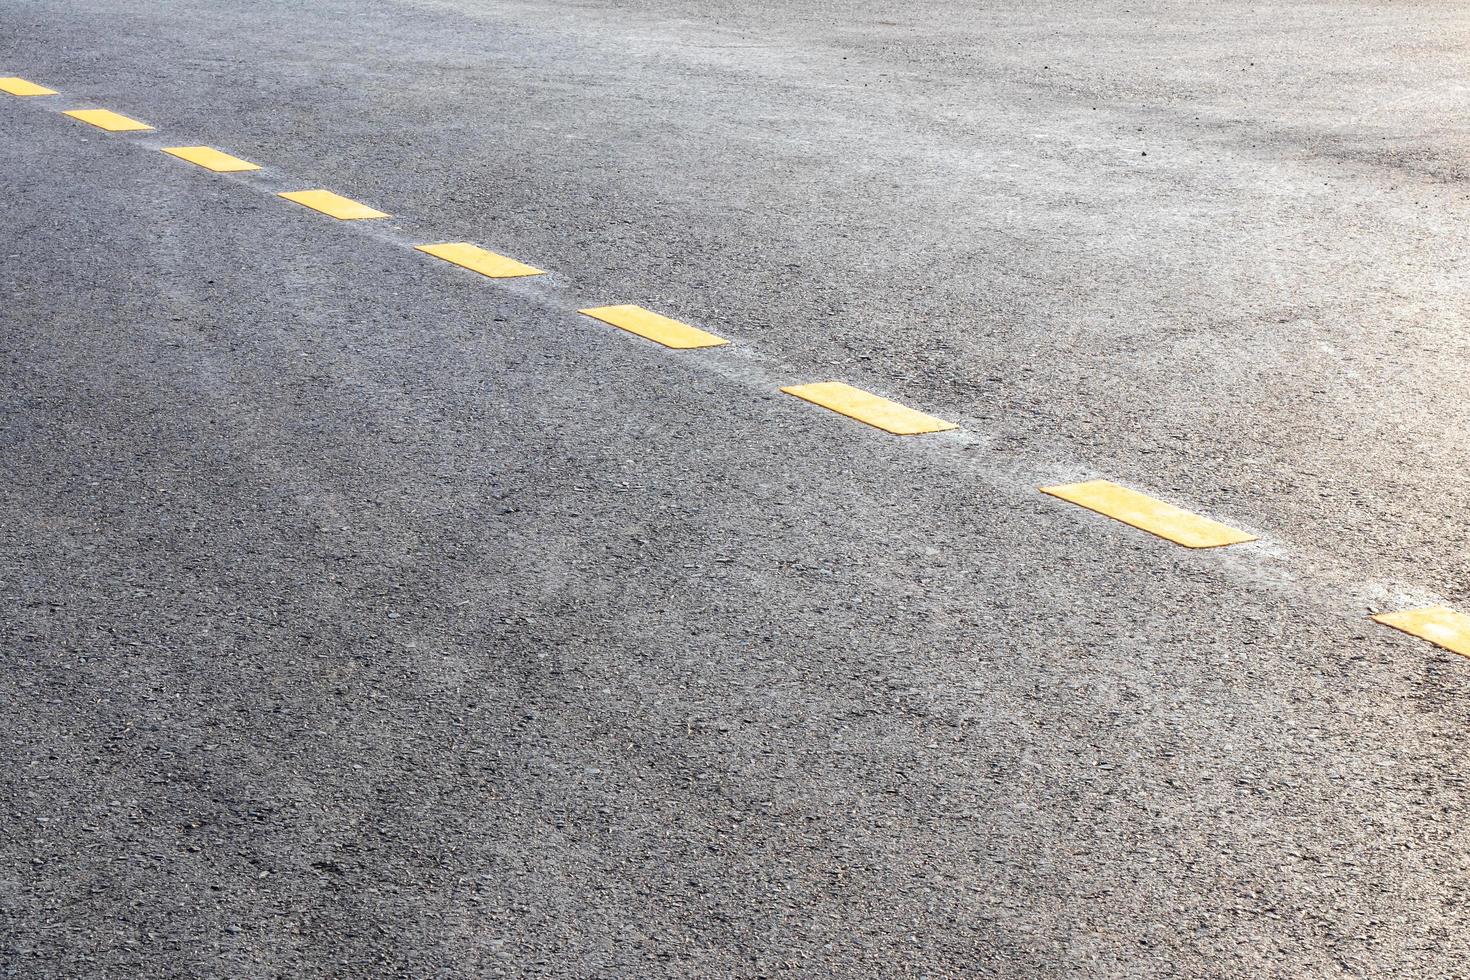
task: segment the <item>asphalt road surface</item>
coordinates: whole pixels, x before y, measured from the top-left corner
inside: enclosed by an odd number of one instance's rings
[[[0,101],[0,976],[30,980],[114,978],[1458,978],[1470,965],[1470,660],[1369,617],[1433,604],[1470,611],[1470,198],[1470,12],[1457,3],[939,2],[343,0],[0,0],[0,71],[58,91]],[[1103,478],[1260,538],[1194,550],[1037,491],[1038,487]],[[840,380],[957,424],[956,430],[900,438],[780,392],[784,385]],[[720,335],[728,346],[674,351],[576,312],[632,303]],[[494,281],[413,250],[443,240],[477,243],[549,273]],[[343,222],[275,196],[312,187],[333,190],[392,217]],[[158,150],[211,145],[264,168],[218,175]],[[105,107],[154,128],[108,133],[62,113]]]

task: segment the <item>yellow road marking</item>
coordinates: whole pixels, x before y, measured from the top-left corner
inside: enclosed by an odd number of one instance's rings
[[[693,349],[727,345],[729,341],[678,321],[660,315],[634,305],[617,305],[595,308],[581,309],[581,313],[674,349]]]
[[[470,243],[442,243],[415,246],[417,250],[471,270],[491,278],[510,278],[541,275],[544,271],[487,250]]]
[[[252,171],[261,169],[259,165],[243,160],[207,146],[179,147],[162,148],[164,152],[212,171],[217,172],[237,172]]]
[[[105,109],[94,109],[90,110],[70,110],[63,114],[110,132],[143,131],[151,131],[155,127]]]
[[[958,429],[957,425],[934,417],[873,394],[840,382],[824,382],[781,388],[784,392],[894,434],[905,435],[923,434]]]
[[[19,77],[5,77],[0,79],[0,90],[14,96],[42,96],[59,94],[54,90],[41,86]]]
[[[1209,548],[1258,540],[1255,536],[1202,517],[1180,508],[1105,480],[1096,480],[1080,483],[1040,488],[1042,492],[1078,505],[1184,546],[1192,548]]]
[[[389,217],[388,214],[326,190],[315,189],[302,191],[280,193],[278,196],[342,220],[357,220]]]
[[[1374,621],[1426,640],[1435,645],[1464,656],[1470,657],[1470,617],[1443,606],[1434,606],[1372,616]]]

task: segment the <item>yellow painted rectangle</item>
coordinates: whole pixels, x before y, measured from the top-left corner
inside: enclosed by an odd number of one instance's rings
[[[958,426],[841,382],[823,382],[781,388],[784,392],[894,434],[911,435],[953,430]]]
[[[1377,622],[1426,640],[1435,645],[1470,658],[1470,617],[1443,606],[1434,606],[1376,615],[1371,617]]]
[[[581,313],[674,349],[690,349],[720,346],[728,344],[727,340],[681,322],[671,319],[634,305],[616,305],[579,310]]]
[[[5,77],[0,79],[0,90],[14,96],[42,96],[59,94],[54,90],[41,86],[19,77]]]
[[[1184,546],[1192,548],[1210,548],[1258,540],[1257,536],[1232,528],[1106,480],[1094,480],[1080,483],[1040,488],[1042,492],[1078,505]]]
[[[470,243],[441,243],[416,246],[417,250],[471,270],[491,278],[510,278],[541,275],[544,271],[487,250]]]
[[[177,147],[162,148],[164,152],[212,171],[217,172],[238,172],[253,171],[261,169],[259,165],[235,157],[213,148],[205,146]]]
[[[278,196],[342,220],[357,220],[389,217],[388,214],[326,190],[316,189],[301,191],[280,193]]]
[[[64,114],[96,127],[112,132],[141,131],[151,131],[155,127],[105,109],[93,109],[91,110],[68,110]]]

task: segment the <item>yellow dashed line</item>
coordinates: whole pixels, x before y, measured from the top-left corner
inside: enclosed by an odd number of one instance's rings
[[[1428,641],[1433,644],[1463,656],[1470,657],[1470,617],[1444,606],[1434,606],[1372,616],[1374,621]]]
[[[56,91],[18,77],[5,77],[0,79],[0,92],[4,92],[14,96],[42,96],[59,94]]]
[[[873,394],[840,382],[825,382],[781,388],[784,392],[888,432],[899,435],[923,434],[958,429],[957,425],[934,417]]]
[[[280,193],[278,196],[342,220],[357,220],[389,217],[388,214],[326,190],[316,189],[303,191]]]
[[[1210,548],[1258,540],[1257,536],[1232,528],[1106,480],[1095,480],[1081,483],[1040,488],[1042,492],[1078,505],[1184,546],[1192,548]]]
[[[105,109],[93,109],[91,110],[70,110],[63,114],[110,132],[151,131],[155,127]]]
[[[442,243],[415,246],[417,250],[468,269],[490,278],[510,278],[542,275],[544,271],[487,250],[470,243]]]
[[[675,320],[663,316],[634,305],[617,305],[604,307],[581,309],[581,313],[674,349],[690,349],[720,346],[728,344],[727,340]]]
[[[1043,492],[1189,548],[1212,548],[1257,540],[1256,536],[1219,523],[1104,479],[1040,488]],[[958,426],[841,382],[824,382],[784,387],[781,391],[893,434],[910,435],[955,430]],[[616,305],[584,309],[581,313],[673,349],[690,349],[727,345],[728,340],[634,305]],[[1374,615],[1373,620],[1470,658],[1470,616],[1442,605]],[[414,246],[417,250],[493,279],[542,275],[544,271],[465,241]],[[323,189],[279,193],[280,197],[341,220],[387,218],[389,214]],[[218,173],[254,171],[262,167],[207,146],[163,148],[163,152]],[[65,115],[110,132],[152,131],[153,126],[105,109],[67,110]],[[0,78],[0,92],[21,97],[58,95],[58,91],[13,76]]]
[[[237,172],[254,171],[262,168],[258,165],[235,157],[207,146],[162,148],[164,152],[214,172]]]

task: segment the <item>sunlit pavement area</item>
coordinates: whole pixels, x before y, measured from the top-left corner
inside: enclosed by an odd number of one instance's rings
[[[1453,3],[675,2],[0,0],[0,976],[20,978],[1264,978],[1470,976],[1466,757],[1470,746],[1470,397],[1469,11]]]

